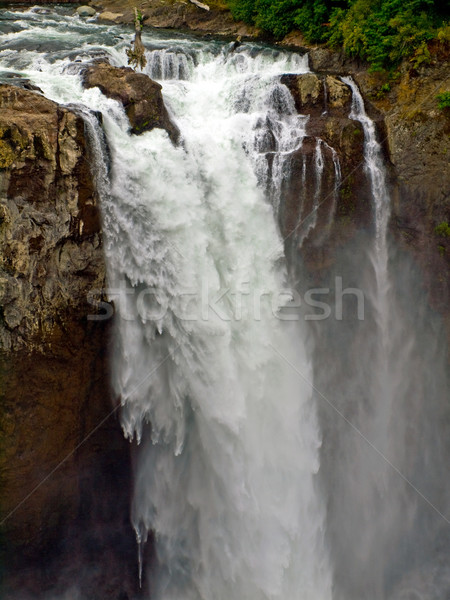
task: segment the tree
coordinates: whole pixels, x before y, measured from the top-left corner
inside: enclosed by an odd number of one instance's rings
[[[131,48],[126,51],[128,58],[128,64],[135,68],[140,68],[141,70],[146,66],[147,62],[145,54],[145,48],[141,39],[141,34],[143,27],[143,16],[135,6],[134,10],[135,18],[134,17],[135,33],[134,43]]]

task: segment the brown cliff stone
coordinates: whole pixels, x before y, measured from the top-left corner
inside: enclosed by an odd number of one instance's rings
[[[361,124],[349,118],[351,106],[351,89],[337,77],[331,75],[307,73],[300,75],[283,75],[281,81],[291,90],[298,113],[309,116],[306,126],[306,136],[300,149],[293,154],[291,161],[291,176],[284,188],[280,217],[280,225],[283,236],[289,238],[289,244],[295,247],[297,237],[302,238],[299,224],[308,214],[304,227],[311,221],[316,222],[303,243],[301,255],[309,271],[319,273],[328,268],[333,261],[334,249],[349,240],[358,228],[366,228],[370,226],[372,216],[369,184],[362,159],[364,151],[364,136]],[[321,149],[324,164],[320,188],[319,209],[313,212],[313,199],[316,193],[315,164],[318,140],[322,140]],[[341,183],[339,189],[335,190],[335,166],[332,148],[336,153],[340,165]],[[308,176],[302,181],[303,168]]]
[[[145,74],[137,73],[131,68],[118,68],[103,62],[91,65],[83,72],[83,83],[86,88],[99,87],[103,94],[122,103],[131,125],[131,133],[138,134],[157,128],[165,129],[174,144],[178,141],[180,133],[177,127],[171,120],[164,103],[161,92],[162,86],[152,80]]]
[[[450,120],[448,112],[439,109],[436,97],[439,92],[450,91],[450,84],[448,80],[449,57],[443,45],[436,48],[430,47],[432,53],[430,63],[415,70],[409,62],[403,65],[398,79],[387,86],[390,91],[382,92],[386,84],[381,75],[360,72],[354,76],[365,97],[383,115],[385,123],[385,141],[393,167],[392,206],[391,229],[401,246],[412,253],[422,272],[432,306],[443,314],[450,341],[450,236],[440,233],[439,225],[450,223]]]
[[[2,489],[0,511],[2,546],[0,557],[6,568],[2,598],[15,598],[24,593],[40,594],[55,583],[68,563],[76,570],[81,567],[77,557],[83,552],[86,561],[86,547],[95,544],[101,554],[102,548],[119,547],[110,537],[118,532],[128,545],[134,563],[133,535],[127,525],[129,477],[128,445],[123,439],[109,388],[107,353],[109,322],[88,321],[86,316],[95,310],[88,302],[88,293],[105,285],[105,266],[102,247],[98,201],[90,170],[83,121],[78,115],[36,93],[11,86],[0,86],[0,484]],[[108,511],[97,508],[105,502],[104,494],[114,498],[114,506]],[[107,598],[100,585],[92,597]],[[116,590],[125,589],[129,583],[116,580]]]

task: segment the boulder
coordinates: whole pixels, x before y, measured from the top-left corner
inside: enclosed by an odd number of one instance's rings
[[[281,82],[287,86],[290,90],[295,102],[297,110],[301,113],[305,110],[308,110],[308,114],[314,108],[319,114],[325,109],[324,98],[325,100],[324,91],[323,78],[313,73],[309,73],[301,75],[285,75],[281,78]]]
[[[77,8],[76,11],[77,14],[82,17],[91,17],[95,16],[96,12],[95,9],[90,6],[84,5]]]
[[[350,88],[338,78],[334,76],[326,75],[325,82],[327,93],[327,104],[329,108],[348,110],[351,104],[352,96]]]
[[[325,112],[332,110],[334,115],[338,114],[347,119],[351,103],[351,91],[349,87],[341,81],[338,77],[330,75],[321,75],[310,73],[299,75],[283,75],[281,80],[290,90],[295,102],[297,110],[301,113],[318,116]]]
[[[180,135],[179,130],[170,117],[164,103],[161,92],[162,86],[144,74],[138,73],[128,67],[114,67],[104,61],[88,66],[83,73],[83,84],[86,88],[99,87],[103,94],[122,103],[129,120],[132,134],[140,134],[158,127],[166,130],[173,143],[177,143]]]

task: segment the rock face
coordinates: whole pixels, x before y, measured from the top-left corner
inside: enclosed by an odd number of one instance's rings
[[[129,558],[135,563],[132,535],[127,526],[129,474],[128,451],[115,415],[108,380],[106,351],[109,323],[86,320],[94,310],[88,301],[89,292],[104,287],[105,275],[98,203],[91,175],[83,121],[79,116],[34,92],[4,85],[0,87],[0,479],[2,491],[0,510],[1,532],[9,552],[0,557],[6,568],[6,583],[0,594],[4,598],[14,598],[27,587],[31,593],[37,593],[56,583],[62,557],[71,555],[71,563],[76,571],[78,555],[94,544],[99,549],[117,546],[110,536],[119,534],[131,548]],[[127,560],[128,550],[119,544],[119,561]],[[108,493],[114,497],[114,507],[102,506]],[[99,595],[94,597],[106,598],[98,581]],[[33,564],[32,575],[27,579],[27,567]],[[42,556],[46,564],[39,580]],[[116,589],[129,585],[124,581]],[[95,527],[88,526],[95,517]]]
[[[144,16],[147,25],[154,27],[187,30],[201,34],[212,34],[216,36],[231,36],[254,37],[260,33],[257,29],[240,22],[235,22],[225,4],[219,0],[208,0],[209,12],[184,0],[144,0],[139,3],[139,7]],[[91,3],[99,12],[99,19],[119,23],[134,23],[133,5],[122,0],[95,0]]]
[[[145,74],[137,73],[130,68],[120,68],[114,67],[104,62],[90,65],[83,73],[83,83],[86,88],[97,87],[108,97],[117,100],[123,104],[131,126],[131,133],[138,134],[157,128],[165,129],[174,144],[178,141],[180,133],[175,124],[171,121],[163,100],[161,92],[161,85],[153,81]]]
[[[350,119],[351,89],[335,76],[308,73],[301,75],[284,75],[281,80],[291,91],[298,112],[308,117],[306,128],[307,137],[303,139],[302,147],[292,155],[292,176],[285,189],[280,217],[283,237],[288,238],[290,247],[288,255],[297,250],[298,239],[303,240],[298,223],[304,220],[306,226],[315,221],[314,227],[302,242],[302,258],[310,271],[319,273],[333,261],[333,248],[351,237],[357,228],[369,227],[371,220],[371,208],[369,183],[362,164],[364,135],[360,123]],[[324,168],[319,183],[314,175],[321,154]],[[342,185],[336,190],[336,163],[338,159]],[[320,206],[315,210],[317,199]],[[302,173],[309,174],[306,180]],[[320,199],[315,198],[318,191]]]
[[[0,330],[0,346],[5,350],[29,349],[32,340],[33,350],[40,350],[52,337],[63,334],[62,315],[71,311],[79,311],[81,306],[88,308],[87,295],[92,288],[101,288],[104,282],[105,270],[101,247],[99,211],[90,173],[87,148],[84,138],[84,124],[80,117],[37,94],[10,86],[0,86],[0,166],[2,173],[0,184],[0,248],[0,302],[2,307],[2,326]]]
[[[77,14],[82,17],[93,17],[96,13],[95,9],[89,6],[85,5],[84,5],[77,8],[76,11]]]
[[[399,79],[390,86],[391,90],[383,93],[383,81],[376,76],[363,71],[354,75],[369,105],[374,106],[384,117],[386,143],[393,168],[392,211],[391,230],[402,247],[412,253],[421,270],[432,306],[444,315],[450,341],[450,312],[449,308],[450,286],[450,235],[444,224],[450,224],[450,113],[439,109],[436,94],[450,90],[450,83],[448,79],[450,50],[442,46],[431,47],[431,63],[416,69],[409,64],[403,66]]]

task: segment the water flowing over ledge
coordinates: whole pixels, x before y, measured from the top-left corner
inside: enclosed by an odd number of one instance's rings
[[[429,548],[437,537],[447,543],[440,529],[448,495],[437,488],[444,450],[441,434],[431,437],[443,408],[444,377],[433,347],[420,359],[420,342],[427,340],[420,321],[412,332],[414,306],[406,309],[395,279],[400,271],[388,239],[389,197],[384,165],[373,121],[366,115],[361,94],[351,79],[343,78],[343,90],[309,72],[308,57],[254,45],[235,46],[162,35],[148,36],[148,74],[163,83],[164,100],[180,131],[182,143],[175,147],[161,129],[132,137],[123,107],[96,89],[84,90],[79,72],[91,58],[107,59],[116,66],[124,65],[127,41],[119,29],[75,21],[69,27],[66,17],[29,12],[22,16],[27,26],[0,38],[0,62],[6,73],[19,70],[56,102],[69,103],[85,120],[102,207],[109,294],[118,306],[112,380],[122,404],[121,419],[125,435],[134,441],[135,465],[132,518],[139,545],[139,560],[144,593],[160,599],[287,599],[322,600],[403,598],[409,572],[426,567],[419,541]],[[290,245],[290,275],[301,276],[301,257],[331,243],[346,180],[341,149],[319,135],[319,125],[327,127],[339,100],[342,113],[348,105],[355,145],[363,149],[368,207],[372,220],[354,256],[335,259],[364,288],[367,311],[365,322],[347,323],[346,335],[338,330],[340,320],[326,319],[320,332],[314,332],[303,321],[279,318],[279,309],[290,302],[282,292],[291,284],[282,250]],[[424,397],[429,411],[426,432],[410,439],[424,414]],[[286,200],[297,185],[296,210],[290,218]],[[151,533],[155,554],[151,565],[146,558],[145,542]],[[300,99],[280,79],[294,75]],[[330,400],[336,423],[323,414],[322,400]],[[284,241],[277,226],[284,220],[292,225]],[[358,433],[355,440],[345,428],[349,422]],[[72,49],[80,34],[85,42],[80,49]],[[421,489],[428,491],[424,503],[419,503]],[[434,387],[426,371],[433,365]],[[307,89],[317,90],[305,99],[301,94]],[[435,460],[431,469],[424,448]],[[405,275],[404,288],[415,290]],[[298,102],[305,102],[305,114],[298,110]],[[102,113],[102,127],[94,111]]]

